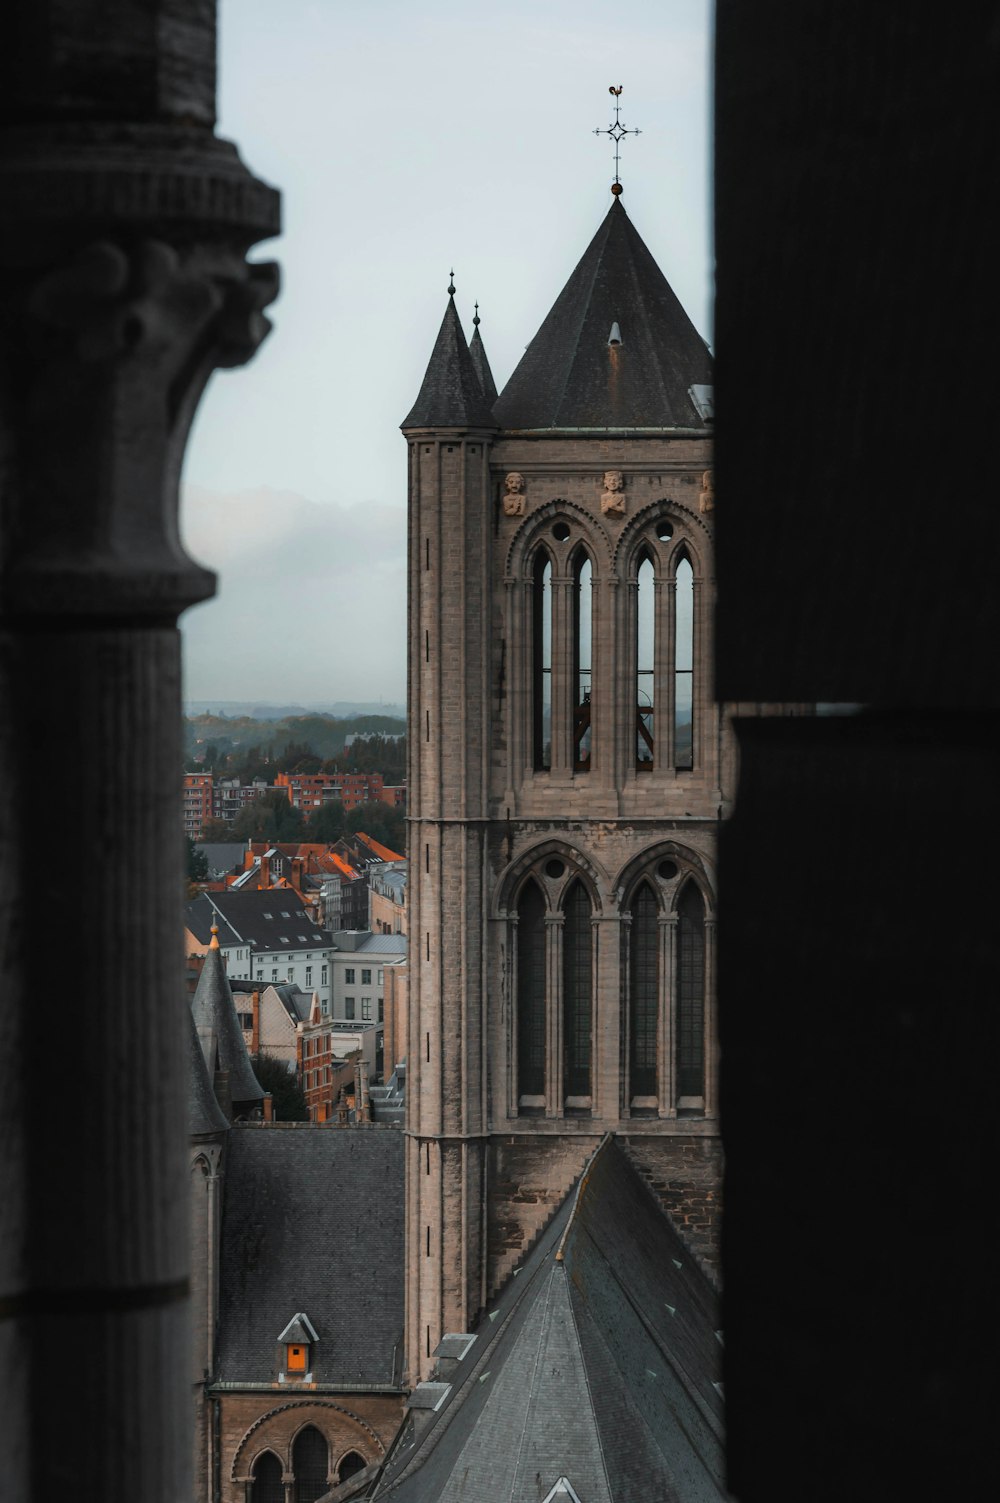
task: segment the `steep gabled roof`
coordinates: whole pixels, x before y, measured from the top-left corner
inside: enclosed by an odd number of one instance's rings
[[[453,295],[449,294],[448,304],[416,402],[400,426],[405,431],[412,428],[492,428],[496,426],[458,316]]]
[[[690,387],[712,385],[712,362],[707,348],[617,198],[494,406],[494,418],[502,429],[702,428],[706,425],[690,395]],[[609,343],[614,327],[621,343]]]
[[[397,1438],[374,1497],[398,1503],[490,1503],[502,1493],[505,1503],[535,1503],[548,1495],[569,1502],[574,1492],[585,1503],[631,1503],[642,1497],[665,1503],[722,1503],[726,1499],[719,1376],[718,1310],[714,1292],[653,1196],[614,1138],[607,1138],[593,1158],[579,1184],[462,1351],[449,1352],[446,1338],[439,1349],[439,1381],[417,1386],[409,1408],[432,1413],[410,1418]]]

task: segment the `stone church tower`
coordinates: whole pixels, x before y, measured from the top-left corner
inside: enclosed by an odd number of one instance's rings
[[[456,312],[453,287],[419,395],[402,426],[409,449],[409,747],[411,954],[408,1056],[407,1359],[411,1382],[427,1375],[442,1334],[467,1330],[541,1229],[606,1132],[622,1135],[647,1170],[716,1152],[714,988],[715,840],[732,782],[731,755],[711,683],[713,600],[710,355],[617,198],[504,390],[497,396],[477,325],[470,348]]]

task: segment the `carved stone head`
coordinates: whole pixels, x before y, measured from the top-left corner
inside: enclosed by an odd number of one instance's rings
[[[525,483],[523,475],[518,472],[509,472],[505,478],[505,493],[503,499],[503,506],[505,514],[509,516],[523,515],[525,510]]]
[[[622,471],[615,470],[604,472],[603,482],[604,488],[601,495],[601,505],[602,513],[621,516],[625,514],[625,479]]]

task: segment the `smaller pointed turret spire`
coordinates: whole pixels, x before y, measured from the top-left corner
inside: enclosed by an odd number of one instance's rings
[[[495,428],[488,400],[484,397],[482,382],[465,338],[454,300],[454,272],[448,288],[449,300],[416,402],[400,426],[404,432],[412,428]]]
[[[236,1111],[242,1113],[259,1107],[264,1093],[254,1074],[236,1011],[229,980],[226,973],[217,934],[217,925],[213,924],[213,937],[208,947],[191,1006],[196,1028],[201,1037],[215,1035],[219,1071],[228,1072],[231,1103]]]
[[[498,394],[486,354],[485,347],[479,331],[480,319],[478,313],[478,302],[476,302],[473,321],[474,331],[469,347],[471,357],[485,400],[491,409],[497,398]]]

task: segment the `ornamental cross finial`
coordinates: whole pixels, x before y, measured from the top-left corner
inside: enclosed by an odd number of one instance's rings
[[[610,191],[617,197],[621,195],[623,189],[619,176],[620,142],[625,135],[642,133],[637,129],[627,129],[620,120],[620,104],[619,99],[624,86],[609,86],[609,93],[615,97],[615,119],[607,129],[596,129],[593,133],[597,135],[606,134],[614,141],[615,149],[615,180]]]

